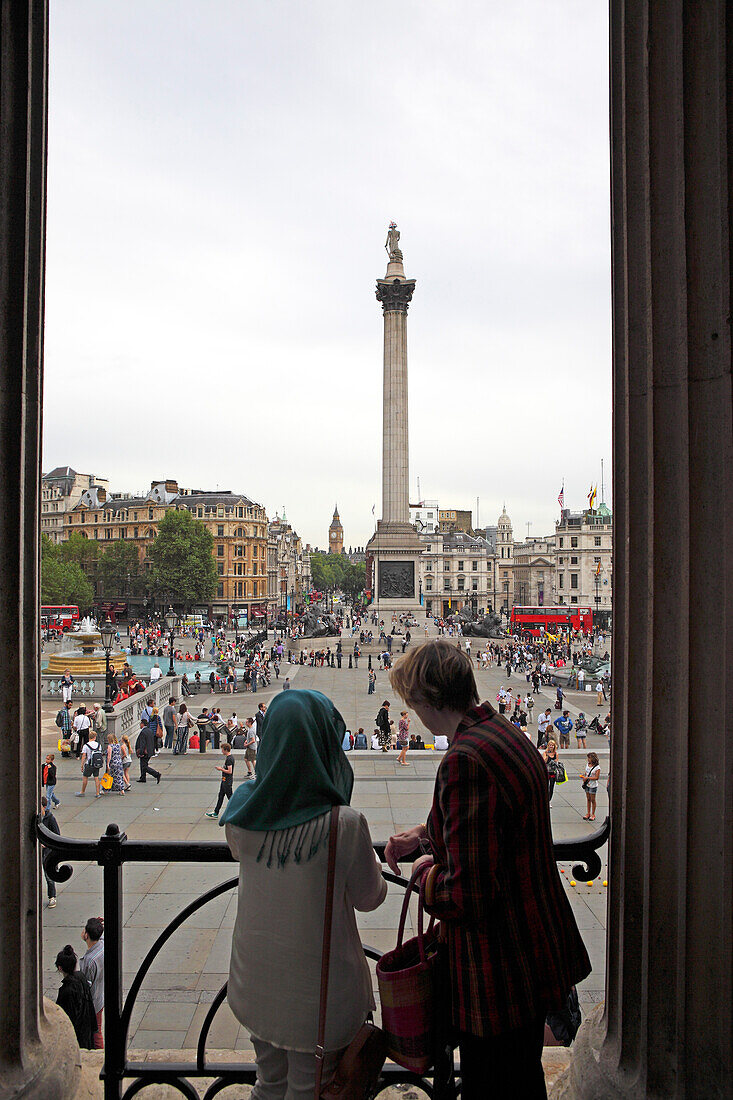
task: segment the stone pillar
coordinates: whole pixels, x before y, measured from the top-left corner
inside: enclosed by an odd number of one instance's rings
[[[40,965],[39,860],[33,827],[40,793],[38,766],[40,754],[39,667],[39,553],[41,385],[45,219],[47,54],[47,0],[0,0],[0,239],[4,253],[0,269],[0,576],[0,664],[3,693],[3,744],[0,759],[0,849],[2,856],[2,885],[0,899],[0,1098],[58,1100],[74,1095],[81,1076],[79,1053],[71,1023],[62,1011],[41,998]]]
[[[382,517],[367,547],[369,563],[373,562],[373,605],[380,613],[409,611],[414,614],[419,610],[419,560],[423,547],[409,519],[409,461],[407,351],[407,312],[415,287],[415,281],[405,278],[401,251],[397,250],[391,256],[384,279],[377,281],[376,296],[382,305],[384,321],[383,388],[383,471]]]
[[[554,1096],[593,1098],[663,1097],[667,1100],[729,1097],[733,1075],[732,971],[733,961],[733,419],[731,383],[731,131],[733,96],[730,7],[722,0],[611,0],[614,413],[614,605],[612,813],[606,1000],[579,1033],[569,1074]]]
[[[407,312],[415,287],[415,280],[405,280],[402,262],[391,261],[388,266],[387,277],[377,282],[377,298],[382,303],[384,319],[383,388],[383,471],[382,520],[386,523],[409,524],[409,449],[408,426],[407,322]]]

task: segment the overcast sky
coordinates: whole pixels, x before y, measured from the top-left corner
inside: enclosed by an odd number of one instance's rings
[[[406,274],[418,282],[408,317],[411,497],[437,498],[443,507],[480,508],[480,522],[494,524],[505,500],[517,539],[552,531],[564,478],[566,506],[580,508],[605,459],[606,497],[610,504],[611,400],[607,5],[580,0],[471,3],[460,0],[330,0],[53,0],[51,23],[44,469],[67,464],[109,479],[112,490],[143,491],[153,479],[176,478],[181,486],[242,491],[273,514],[282,508],[305,540],[323,547],[336,500],[349,546],[365,543],[381,505],[382,313],[373,289],[386,270],[384,243],[390,218],[399,224]]]

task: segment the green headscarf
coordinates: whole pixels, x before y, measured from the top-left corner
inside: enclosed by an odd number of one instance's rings
[[[242,783],[234,792],[220,821],[221,825],[232,824],[248,830],[265,832],[269,835],[286,831],[286,835],[272,838],[268,860],[270,866],[275,847],[278,865],[284,865],[293,847],[296,862],[300,861],[304,844],[306,860],[313,855],[328,834],[328,818],[315,831],[298,828],[328,813],[333,805],[349,805],[354,781],[353,772],[342,749],[345,727],[344,720],[329,698],[317,691],[292,689],[278,695],[269,706],[261,731],[255,780]],[[267,846],[264,842],[259,859]]]

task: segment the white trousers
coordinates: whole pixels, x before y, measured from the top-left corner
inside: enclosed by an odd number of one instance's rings
[[[314,1054],[292,1051],[277,1047],[252,1036],[257,1062],[257,1081],[252,1091],[250,1100],[313,1100],[315,1083],[316,1061]],[[342,1053],[338,1051],[325,1053],[322,1080],[322,1086],[326,1085],[333,1075]]]

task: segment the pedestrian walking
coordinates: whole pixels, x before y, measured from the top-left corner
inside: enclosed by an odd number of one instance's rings
[[[247,770],[247,778],[251,779],[255,778],[255,768],[257,752],[257,732],[254,720],[253,718],[247,718],[245,722],[245,738],[244,743],[245,757],[244,757]]]
[[[177,722],[177,732],[175,744],[173,750],[174,755],[185,755],[187,752],[187,746],[190,729],[194,724],[194,721],[185,703],[180,703],[179,712]]]
[[[604,701],[603,681],[599,679],[596,684],[595,689],[597,696],[597,706],[602,708]]]
[[[562,716],[555,720],[554,727],[558,730],[560,741],[560,748],[570,748],[570,733],[573,728],[573,723],[569,716],[569,712],[564,710]]]
[[[60,829],[57,820],[52,812],[50,804],[46,796],[42,796],[41,801],[41,824],[51,832],[60,835]],[[49,875],[46,870],[46,858],[51,855],[51,850],[44,847],[42,853],[42,866],[47,887],[48,907],[53,909],[57,904],[57,898],[56,883]]]
[[[94,1036],[97,1024],[90,985],[86,977],[77,968],[78,958],[71,945],[67,945],[56,956],[55,964],[58,972],[63,977],[57,997],[57,1005],[63,1009],[72,1022],[79,1047],[85,1049],[94,1049]]]
[[[55,788],[57,780],[57,770],[55,764],[55,754],[51,753],[46,756],[42,775],[43,785],[45,786],[46,796],[49,807],[62,805],[55,795]]]
[[[107,771],[112,777],[112,781],[111,792],[124,793],[125,787],[125,780],[122,757],[121,747],[115,735],[110,732],[106,736],[107,748],[106,754],[107,762]]]
[[[95,798],[101,798],[100,773],[105,761],[105,756],[100,744],[96,739],[86,741],[82,751],[81,762],[82,783],[80,792],[76,792],[76,797],[84,797],[89,777],[94,779],[96,793]]]
[[[137,783],[145,783],[148,772],[156,778],[156,784],[160,782],[161,774],[149,765],[154,755],[155,749],[155,737],[147,722],[141,721],[140,731],[136,743],[135,750],[140,763],[140,776]]]
[[[104,923],[102,917],[93,917],[88,919],[81,936],[87,947],[86,953],[79,959],[79,969],[90,984],[94,1010],[96,1017],[96,1030],[93,1036],[93,1049],[103,1049],[104,1045],[102,1029],[102,1017],[104,1006],[104,943],[103,939]]]
[[[372,668],[368,674],[368,694],[374,694],[376,686],[376,673]]]
[[[85,745],[89,737],[91,726],[91,718],[86,714],[86,709],[83,705],[78,708],[76,715],[73,720],[73,731],[71,737],[77,759],[80,759]]]
[[[587,804],[587,812],[582,819],[595,821],[597,790],[601,772],[598,756],[594,751],[587,754],[587,764],[584,772],[580,776],[586,794]]]
[[[162,719],[165,733],[164,740],[164,747],[167,749],[172,749],[174,743],[176,726],[176,720],[175,705],[176,701],[175,697],[170,697],[166,706],[164,707]]]
[[[69,669],[65,669],[60,683],[62,694],[62,703],[72,702],[71,701],[75,681]]]
[[[382,705],[376,717],[375,723],[378,730],[378,738],[381,750],[386,753],[388,750],[391,740],[391,727],[393,724],[389,717],[389,710],[390,704],[388,700],[384,700]]]
[[[130,739],[127,735],[123,735],[120,740],[120,745],[123,771],[124,789],[128,792],[131,788],[131,784],[129,776],[129,771],[132,763],[133,755]]]
[[[221,747],[221,751],[224,757],[224,762],[222,766],[217,765],[216,768],[221,772],[221,779],[218,797],[215,808],[213,812],[207,812],[205,816],[212,818],[218,818],[219,812],[226,797],[227,801],[231,798],[233,791],[234,758],[231,754],[231,744],[228,742],[224,742]]]
[[[407,710],[402,710],[398,725],[398,746],[401,750],[396,763],[403,766],[408,766],[406,758],[409,745],[409,730],[410,718]]]

